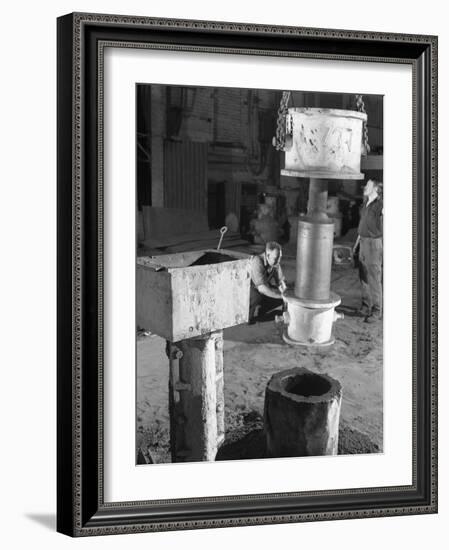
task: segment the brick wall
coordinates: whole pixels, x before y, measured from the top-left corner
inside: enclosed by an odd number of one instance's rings
[[[273,151],[266,147],[261,153],[258,143],[258,111],[268,109],[275,113],[277,106],[277,95],[270,91],[258,91],[250,95],[248,90],[228,88],[205,88],[189,89],[185,88],[184,112],[181,118],[177,139],[204,142],[209,142],[209,181],[216,182],[251,183],[263,185],[273,185],[272,172]],[[248,165],[249,162],[257,170],[262,161],[262,170],[259,174],[254,174]],[[180,103],[180,95],[173,95],[174,101]],[[276,131],[273,126],[273,136]]]

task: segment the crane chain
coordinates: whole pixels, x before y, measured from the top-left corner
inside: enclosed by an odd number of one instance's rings
[[[370,151],[370,146],[368,140],[368,132],[367,121],[364,121],[363,124],[362,147],[362,156],[367,156]],[[366,114],[366,110],[362,95],[358,94],[356,97],[356,103],[358,111]]]
[[[288,108],[288,104],[290,100],[291,92],[283,91],[277,115],[277,119],[276,134],[273,138],[272,143],[276,150],[284,150],[286,145],[287,123]]]

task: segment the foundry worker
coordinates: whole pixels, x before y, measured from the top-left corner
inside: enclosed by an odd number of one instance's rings
[[[362,291],[362,303],[359,313],[365,317],[365,322],[374,322],[382,318],[382,272],[383,250],[383,214],[382,183],[370,178],[363,189],[364,202],[361,209],[358,230],[358,236],[353,251],[359,247],[359,275]]]
[[[277,242],[271,241],[266,243],[264,252],[251,258],[251,263],[250,267],[251,273],[250,301],[249,322],[254,322],[256,317],[269,312],[283,305],[283,294],[286,289],[285,279],[281,267],[280,263],[282,255],[282,248]]]

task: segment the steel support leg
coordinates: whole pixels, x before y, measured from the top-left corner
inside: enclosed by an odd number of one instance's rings
[[[222,330],[204,336],[167,344],[170,364],[169,391],[171,450],[172,462],[195,461],[214,461],[220,443],[224,437],[223,359]]]

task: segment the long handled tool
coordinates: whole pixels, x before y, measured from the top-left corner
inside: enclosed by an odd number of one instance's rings
[[[220,250],[221,245],[225,234],[228,230],[228,227],[226,226],[222,226],[220,230],[220,239],[217,247],[217,251]]]

